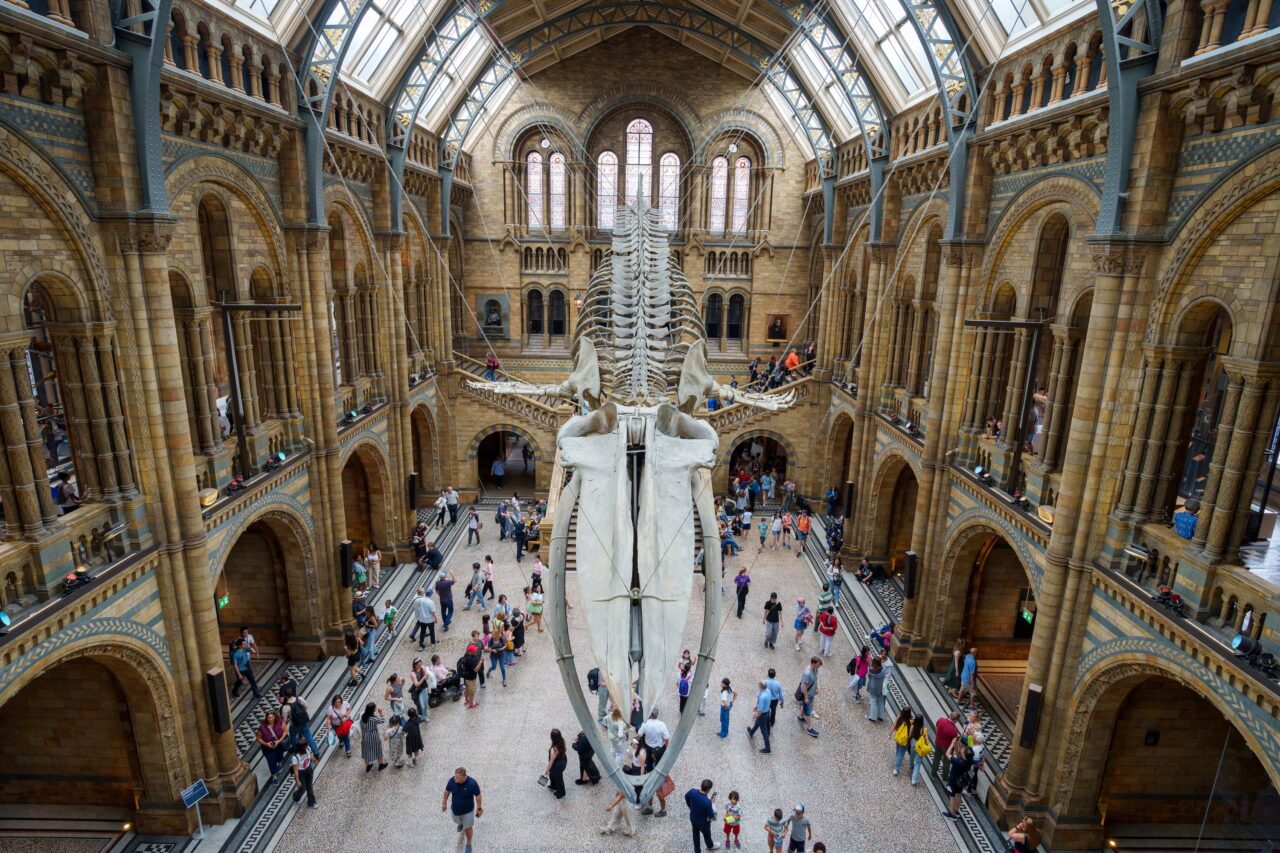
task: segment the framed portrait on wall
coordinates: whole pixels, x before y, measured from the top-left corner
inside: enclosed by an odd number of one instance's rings
[[[788,338],[789,315],[781,314],[767,314],[766,341],[773,343],[778,343],[785,342]]]

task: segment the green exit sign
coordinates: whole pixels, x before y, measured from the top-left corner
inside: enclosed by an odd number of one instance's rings
[[[1032,611],[1025,609],[1021,610],[1021,616],[1023,620],[1029,624],[1034,624],[1035,615]]]
[[[224,594],[217,599],[217,605],[218,609],[223,609],[228,604],[230,599],[229,594]]]

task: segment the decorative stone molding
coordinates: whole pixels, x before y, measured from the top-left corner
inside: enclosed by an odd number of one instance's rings
[[[1159,335],[1169,335],[1173,316],[1168,315],[1176,301],[1172,301],[1173,294],[1218,233],[1258,200],[1280,189],[1280,148],[1276,148],[1264,156],[1249,162],[1226,178],[1183,224],[1176,234],[1158,278],[1145,340],[1153,343]]]
[[[1091,261],[1094,273],[1104,275],[1122,275],[1125,268],[1125,258],[1123,254],[1113,253],[1107,250],[1102,250],[1091,253]]]
[[[25,188],[65,230],[75,251],[79,255],[90,285],[90,300],[97,315],[107,320],[112,317],[111,300],[111,287],[104,256],[97,238],[94,224],[76,192],[56,168],[32,149],[24,139],[0,123],[0,169]]]
[[[283,276],[287,270],[283,225],[263,188],[251,174],[230,160],[215,155],[186,158],[172,168],[165,180],[171,199],[177,200],[199,183],[211,183],[234,195],[247,206],[257,222],[268,236],[277,267],[274,272],[277,277]]]
[[[1071,206],[1092,225],[1096,220],[1100,204],[1100,197],[1095,187],[1079,177],[1068,175],[1053,175],[1030,184],[1007,205],[996,227],[987,242],[991,250],[986,253],[982,269],[977,281],[989,285],[1009,249],[1010,237],[1037,211],[1051,204],[1065,204]]]

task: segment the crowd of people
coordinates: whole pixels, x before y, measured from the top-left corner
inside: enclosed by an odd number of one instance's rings
[[[339,692],[321,713],[329,725],[325,737],[348,758],[358,752],[366,773],[415,768],[424,750],[423,728],[440,698],[457,693],[467,709],[480,708],[479,695],[496,677],[502,688],[527,651],[528,633],[543,631],[545,565],[536,551],[516,600],[501,590],[492,554],[472,563],[462,593],[463,610],[479,613],[479,627],[470,630],[462,655],[450,666],[425,646],[439,644],[454,623],[456,578],[436,544],[437,530],[461,523],[478,546],[484,522],[477,507],[460,508],[456,489],[441,490],[432,517],[418,526],[412,537],[418,571],[435,571],[433,583],[419,585],[404,610],[412,629],[402,636],[420,652],[407,673],[390,672],[376,697],[371,692],[358,710]],[[793,650],[811,654],[792,691],[780,681],[777,666],[765,666],[746,694],[751,706],[743,730],[762,755],[773,754],[779,712],[790,699],[801,732],[819,738],[816,702],[824,666],[833,655],[841,623],[839,605],[849,579],[828,536],[830,560],[813,607],[806,594],[796,595],[792,612]],[[889,729],[894,747],[892,775],[908,772],[913,786],[931,772],[947,793],[945,816],[957,820],[964,792],[973,793],[987,757],[982,722],[976,711],[947,713],[935,721],[932,737],[924,714],[903,706]],[[744,550],[737,537],[759,536],[756,552],[793,549],[801,557],[815,518],[778,467],[748,455],[733,479],[733,495],[719,502],[718,513],[727,557]],[[757,825],[771,851],[826,851],[822,842],[813,843],[813,825],[802,803],[791,809],[747,802],[736,789],[722,803],[709,778],[685,794],[695,851],[742,846],[741,835],[749,814],[764,815]],[[595,669],[587,677],[587,688],[597,696],[597,718],[614,767],[636,778],[656,770],[671,742],[671,731],[657,709],[643,709],[635,693],[618,707]],[[313,780],[318,750],[311,727],[317,718],[290,681],[278,685],[279,710],[268,713],[256,732],[273,780],[295,779],[294,800],[316,807]],[[374,543],[353,556],[353,620],[344,632],[351,687],[357,686],[376,660],[378,637],[404,620],[389,597],[378,613],[374,595],[381,581],[381,553]],[[856,705],[867,695],[867,722],[886,722],[895,625],[891,621],[872,630],[846,665],[848,699]],[[566,797],[570,750],[577,755],[576,785],[595,786],[603,778],[592,739],[582,730],[571,738],[552,728],[540,782],[557,799]],[[673,672],[679,714],[693,701],[700,717],[715,709],[720,739],[729,738],[739,693],[727,676],[694,697],[698,663],[687,649]],[[647,801],[634,805],[619,792],[605,806],[601,834],[634,835],[642,817],[665,818],[677,783],[665,773]],[[493,512],[499,541],[512,540],[517,561],[535,538],[546,505],[522,502],[518,496],[503,500]],[[475,821],[483,812],[479,783],[460,766],[448,780],[442,803],[470,851]],[[976,703],[977,650],[958,641],[944,683],[954,699]],[[243,684],[259,694],[251,663],[255,642],[246,627],[231,645],[238,694]],[[785,607],[777,590],[757,606],[766,650],[775,650]],[[721,594],[732,590],[739,620],[748,613],[754,563],[737,567],[730,586],[722,577]],[[1032,821],[1023,821],[1009,836],[1014,849],[1034,849],[1039,837]],[[866,584],[885,575],[865,559],[851,578]],[[768,518],[752,519],[756,505],[781,496],[781,506]],[[840,495],[833,487],[825,496],[828,519],[834,516]]]

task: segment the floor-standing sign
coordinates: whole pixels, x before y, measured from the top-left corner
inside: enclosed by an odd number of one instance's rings
[[[185,808],[197,807],[195,811],[198,824],[197,831],[191,836],[195,840],[200,840],[204,838],[205,833],[198,805],[200,801],[210,794],[203,778],[198,780],[180,793]]]

